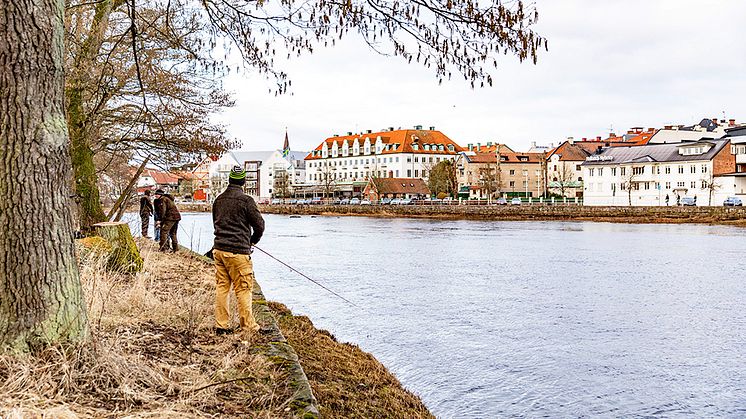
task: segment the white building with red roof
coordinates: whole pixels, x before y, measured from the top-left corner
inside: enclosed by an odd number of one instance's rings
[[[348,187],[357,183],[363,187],[371,177],[386,178],[416,178],[427,179],[430,169],[442,160],[454,160],[463,149],[444,134],[433,127],[424,130],[422,126],[415,126],[414,129],[390,129],[378,132],[369,131],[357,134],[349,133],[345,136],[334,136],[326,139],[305,157],[307,183],[315,185],[334,183],[335,189],[350,192],[356,191]]]

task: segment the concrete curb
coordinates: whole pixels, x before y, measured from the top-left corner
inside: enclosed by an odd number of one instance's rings
[[[266,355],[272,362],[280,367],[287,373],[290,385],[294,392],[289,401],[289,405],[294,417],[306,419],[320,418],[316,400],[307,377],[292,346],[288,344],[280,329],[276,319],[269,308],[265,297],[259,284],[255,279],[252,298],[252,308],[254,316],[261,328],[262,333],[269,338],[270,342],[264,345],[257,346],[258,351]],[[180,250],[192,256],[201,261],[212,264],[213,260],[180,245]]]

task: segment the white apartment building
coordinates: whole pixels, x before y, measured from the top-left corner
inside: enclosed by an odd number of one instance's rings
[[[258,200],[266,200],[275,196],[277,186],[282,185],[284,195],[292,193],[293,188],[305,183],[306,178],[304,157],[308,153],[291,151],[284,158],[281,150],[265,151],[237,151],[228,151],[217,160],[205,159],[195,170],[195,178],[203,179],[202,186],[208,202],[212,202],[227,187],[229,174],[233,166],[240,165],[247,171],[246,193]],[[278,177],[282,177],[282,181],[275,181]]]
[[[584,204],[594,206],[665,206],[668,195],[668,205],[676,205],[679,199],[685,197],[696,197],[698,206],[715,205],[722,205],[723,200],[733,193],[730,186],[735,168],[735,158],[728,139],[701,139],[697,141],[691,141],[668,144],[652,144],[640,146],[606,148],[587,157],[581,165],[584,183]]]
[[[427,178],[430,169],[442,160],[454,160],[462,148],[442,133],[432,127],[425,131],[420,125],[412,129],[389,130],[378,132],[368,132],[327,138],[306,157],[306,183],[317,185],[333,183],[336,189],[358,183],[364,185],[371,177],[392,178]]]

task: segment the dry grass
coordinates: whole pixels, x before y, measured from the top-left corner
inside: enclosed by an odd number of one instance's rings
[[[30,355],[0,355],[0,417],[72,418],[77,417],[204,417],[227,416],[274,417],[288,416],[286,403],[291,393],[281,372],[267,358],[251,348],[262,343],[258,335],[218,337],[213,335],[214,271],[210,265],[187,255],[160,254],[152,241],[138,241],[145,263],[145,272],[130,276],[107,272],[103,262],[90,253],[81,263],[81,274],[89,311],[92,338],[84,344],[73,347],[52,347]]]
[[[321,416],[327,418],[427,418],[433,417],[419,398],[403,388],[397,379],[375,358],[354,345],[339,343],[330,333],[316,329],[306,316],[295,316],[282,304],[270,303],[270,307],[276,316],[283,333],[298,355],[318,402]]]

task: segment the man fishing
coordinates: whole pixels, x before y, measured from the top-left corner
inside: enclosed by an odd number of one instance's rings
[[[259,327],[252,314],[252,296],[254,279],[253,266],[251,258],[252,245],[258,243],[264,232],[264,221],[254,200],[242,191],[246,180],[246,172],[239,166],[234,166],[229,175],[229,187],[214,200],[212,211],[215,237],[212,255],[215,261],[216,271],[216,305],[215,309],[216,331],[218,335],[231,333],[228,305],[228,296],[232,285],[238,302],[239,325],[241,330],[251,332],[257,331]]]
[[[150,217],[153,213],[153,206],[150,200],[150,190],[145,190],[143,195],[140,200],[140,208],[139,212],[141,219],[141,234],[143,238],[149,238],[148,234]]]

